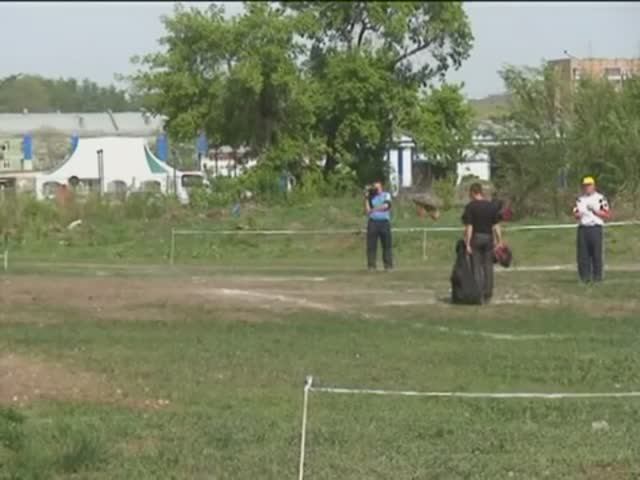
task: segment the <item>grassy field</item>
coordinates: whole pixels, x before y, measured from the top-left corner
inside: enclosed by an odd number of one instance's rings
[[[640,390],[640,355],[637,350],[640,273],[611,271],[605,283],[595,289],[578,285],[573,272],[499,272],[495,304],[482,309],[448,306],[448,268],[416,266],[390,274],[369,274],[337,268],[226,270],[203,266],[90,268],[70,265],[64,270],[33,269],[2,276],[0,297],[0,479],[296,479],[303,380],[310,373],[319,385],[418,390],[579,392]],[[640,399],[546,401],[390,398],[311,393],[306,479],[486,479],[507,478],[628,479],[640,476]],[[606,421],[609,429],[593,430],[592,423]]]
[[[357,229],[364,226],[359,199],[330,199],[297,205],[245,206],[237,218],[227,208],[198,212],[148,203],[120,206],[88,205],[78,214],[40,205],[21,206],[22,224],[9,238],[10,268],[0,278],[0,480],[77,479],[296,479],[304,377],[312,374],[317,385],[412,390],[583,392],[640,390],[640,355],[637,350],[640,277],[638,227],[611,228],[606,235],[607,280],[595,289],[578,285],[574,270],[574,230],[506,232],[515,253],[515,269],[498,272],[495,302],[486,308],[457,308],[448,304],[448,279],[458,232],[428,233],[425,252],[422,233],[397,233],[394,238],[397,271],[390,274],[365,274],[362,234],[264,237],[243,235],[176,237],[176,266],[169,266],[171,229]],[[621,479],[640,478],[639,433],[640,399],[538,401],[398,398],[318,394],[311,394],[307,448],[307,479]],[[417,218],[412,205],[399,202],[394,206],[394,226],[459,226],[459,211],[448,211],[437,223]],[[79,217],[83,224],[70,231],[65,225]],[[593,422],[607,422],[608,428],[593,430]]]

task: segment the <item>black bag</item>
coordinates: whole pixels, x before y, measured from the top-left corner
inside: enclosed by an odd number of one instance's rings
[[[465,241],[459,240],[456,244],[456,258],[451,277],[451,301],[454,304],[479,305],[482,303],[482,294],[474,276],[471,258],[466,252]]]

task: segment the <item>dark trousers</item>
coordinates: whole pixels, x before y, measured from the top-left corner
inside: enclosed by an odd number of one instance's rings
[[[393,268],[392,253],[392,243],[391,226],[389,221],[381,221],[369,220],[367,228],[367,251],[368,269],[376,269],[378,238],[382,244],[383,254],[383,258],[384,268],[388,270]]]
[[[475,278],[485,300],[491,299],[493,293],[494,279],[494,254],[493,235],[479,233],[473,235],[471,244],[472,250],[472,265]]]
[[[579,278],[584,282],[601,281],[603,276],[603,230],[602,226],[579,226],[577,234],[577,259]]]

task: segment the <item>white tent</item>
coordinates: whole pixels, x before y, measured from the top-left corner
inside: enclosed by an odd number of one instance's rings
[[[144,138],[107,137],[80,138],[76,148],[64,163],[52,172],[37,174],[36,179],[36,193],[38,198],[45,198],[52,187],[67,184],[72,177],[77,177],[81,185],[96,188],[103,192],[131,192],[147,190],[155,190],[166,194],[175,192],[182,201],[188,201],[188,195],[182,184],[183,173],[175,169],[158,159],[149,149]]]

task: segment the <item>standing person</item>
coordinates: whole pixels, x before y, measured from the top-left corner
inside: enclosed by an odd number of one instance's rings
[[[481,183],[475,183],[470,186],[470,201],[466,206],[462,218],[465,229],[464,238],[467,254],[471,255],[473,272],[477,283],[483,297],[483,303],[488,303],[492,299],[494,280],[494,249],[502,244],[502,236],[499,223],[500,219],[500,210],[499,206],[485,198]]]
[[[369,271],[375,271],[377,260],[377,246],[379,238],[382,245],[383,253],[383,262],[385,271],[391,271],[393,267],[392,250],[392,241],[390,215],[391,205],[391,194],[383,190],[383,181],[376,181],[373,185],[372,189],[368,190],[365,199],[365,209],[368,217],[367,234],[367,253],[368,267]]]
[[[607,199],[601,193],[596,190],[596,184],[593,177],[587,176],[582,180],[582,194],[578,197],[573,210],[574,215],[579,224],[577,235],[577,263],[580,280],[585,283],[602,281],[603,275],[603,226],[606,220],[609,220],[611,215]]]

